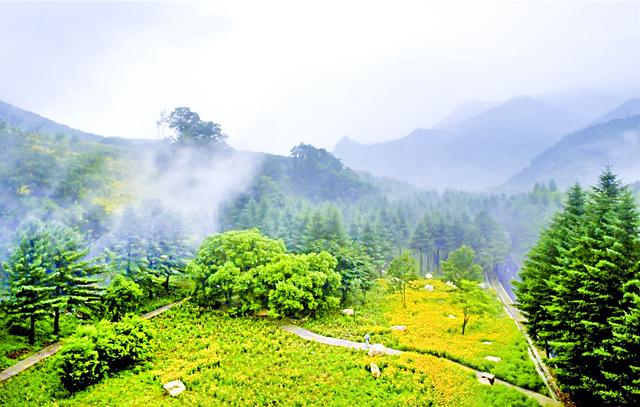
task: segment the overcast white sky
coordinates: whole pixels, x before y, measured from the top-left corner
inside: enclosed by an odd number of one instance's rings
[[[495,101],[521,94],[538,94],[571,87],[588,87],[606,91],[627,89],[640,83],[640,3],[527,3],[371,1],[275,1],[193,3],[0,3],[0,99],[79,129],[104,135],[130,137],[156,137],[155,122],[162,110],[185,105],[198,112],[205,119],[219,122],[236,148],[285,153],[301,140],[330,149],[344,135],[365,142],[401,137],[418,127],[429,127],[462,102],[470,100]]]

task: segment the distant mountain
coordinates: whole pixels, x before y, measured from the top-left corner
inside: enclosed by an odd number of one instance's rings
[[[432,128],[436,129],[446,129],[456,125],[464,121],[480,114],[495,106],[495,104],[479,101],[464,102],[458,106],[447,116],[441,120]]]
[[[503,187],[508,190],[527,190],[536,182],[548,182],[551,178],[563,189],[577,181],[584,185],[590,185],[595,181],[605,165],[612,165],[615,172],[627,183],[640,180],[640,114],[629,117],[612,120],[601,124],[597,124],[567,135],[559,142],[536,157],[531,164],[509,180]]]
[[[52,135],[63,134],[72,137],[76,137],[82,140],[114,145],[133,145],[146,144],[155,142],[154,140],[144,139],[130,139],[115,137],[106,137],[74,129],[66,125],[61,124],[31,112],[23,110],[8,103],[0,101],[0,122],[4,122],[10,127],[14,128],[27,132],[36,132],[45,135]]]
[[[558,141],[563,134],[577,128],[584,122],[582,118],[573,113],[529,97],[516,97],[443,130],[416,130],[406,137],[386,142],[368,145],[359,144],[349,139],[343,139],[335,147],[334,154],[351,168],[370,172],[375,175],[391,177],[410,182],[419,187],[480,190],[503,183],[513,174],[528,164],[533,157]]]
[[[631,116],[640,114],[640,98],[631,98],[626,101],[614,109],[590,123],[592,125],[604,123],[616,119],[626,118]]]

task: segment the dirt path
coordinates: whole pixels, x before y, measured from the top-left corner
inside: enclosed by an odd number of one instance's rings
[[[367,351],[370,347],[365,343],[352,341],[320,335],[295,325],[288,324],[280,327],[284,330],[294,334],[301,338],[312,341],[328,345],[360,350]],[[496,378],[494,382],[512,388],[536,400],[541,406],[561,406],[562,404],[556,400],[541,394],[512,384]],[[445,358],[441,358],[460,367],[465,370],[475,372],[477,376],[483,373]],[[402,352],[398,350],[387,348],[385,352],[388,355],[400,355]]]
[[[37,363],[55,354],[61,348],[61,341],[48,346],[28,357],[18,362],[6,369],[0,372],[0,383],[5,381],[31,367]],[[150,319],[176,306],[180,305],[191,297],[188,297],[184,299],[162,307],[148,313],[143,314],[141,317],[145,319]]]

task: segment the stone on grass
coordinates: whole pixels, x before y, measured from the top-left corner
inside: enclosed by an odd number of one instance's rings
[[[433,274],[431,273],[427,273],[425,276],[426,279],[433,279]]]
[[[502,359],[500,357],[490,356],[486,356],[485,359],[489,361],[494,362],[496,363],[501,361]]]
[[[428,284],[424,286],[424,289],[427,291],[434,291],[434,286],[432,285],[428,285]]]
[[[483,282],[478,284],[478,287],[482,289],[487,289],[489,288],[489,284],[485,283],[487,282]]]
[[[176,397],[186,389],[185,385],[180,380],[176,380],[167,383],[163,385],[164,390],[172,397]]]
[[[389,328],[393,331],[406,331],[407,329],[407,327],[402,325],[398,325],[396,326],[392,326]]]
[[[450,287],[454,288],[458,288],[457,287],[453,282],[449,281],[448,280],[445,284]]]
[[[266,309],[262,309],[256,312],[255,311],[255,316],[262,317],[267,317],[268,315],[268,310]]]
[[[449,314],[448,317],[452,319],[454,319],[457,317],[455,315],[451,314]]]
[[[350,316],[354,315],[354,309],[343,309],[342,312],[344,314]]]
[[[368,356],[380,356],[385,354],[386,352],[386,348],[384,345],[380,344],[373,344],[369,347]]]
[[[493,385],[495,381],[495,377],[493,374],[482,372],[477,372],[476,375],[478,379],[479,382],[486,385]]]
[[[380,377],[381,373],[380,369],[379,368],[375,363],[371,363],[370,366],[370,370],[374,378],[377,379]]]
[[[490,345],[493,343],[490,341],[483,341],[482,344],[485,345]]]

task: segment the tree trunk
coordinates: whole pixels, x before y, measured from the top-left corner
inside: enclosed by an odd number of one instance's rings
[[[30,321],[29,340],[29,344],[33,345],[35,342],[35,323],[36,321],[35,316],[33,313],[30,317]]]
[[[54,314],[53,333],[54,335],[58,335],[59,333],[59,328],[60,312],[60,308],[58,307],[57,306],[54,310]]]
[[[424,261],[423,256],[424,258],[423,252],[420,248],[419,253],[419,259],[420,275],[424,275]]]
[[[169,283],[170,275],[167,275],[166,278],[164,285],[166,292],[169,293]]]
[[[463,319],[462,330],[462,335],[466,334],[465,333],[466,326],[469,320],[468,317],[464,317]]]
[[[403,304],[403,308],[405,308],[407,307],[406,302],[406,288],[403,288],[401,291],[402,298]]]

